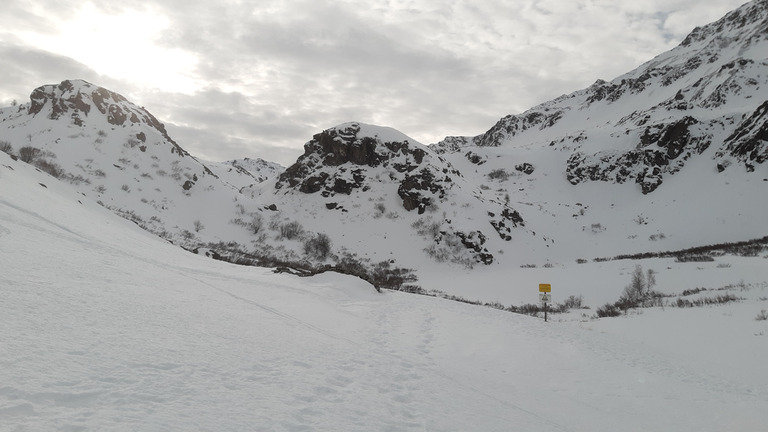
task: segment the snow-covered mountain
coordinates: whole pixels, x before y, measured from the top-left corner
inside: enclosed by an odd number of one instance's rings
[[[768,348],[765,340],[768,322],[753,319],[765,308],[768,284],[747,282],[716,293],[736,293],[742,300],[718,307],[649,309],[622,319],[598,320],[583,317],[579,309],[550,321],[446,300],[388,291],[380,294],[358,279],[330,273],[309,279],[273,274],[272,270],[230,265],[184,252],[120,218],[35,168],[0,152],[0,430],[77,430],[152,431],[162,430],[271,431],[321,430],[336,431],[478,431],[626,430],[761,431],[768,420],[768,375],[762,373]],[[724,272],[716,267],[703,270],[666,260],[655,265],[682,267],[677,282],[660,273],[659,288],[687,300],[715,293],[681,294],[681,290],[697,286],[719,289]],[[605,276],[620,268],[621,263],[609,262],[570,267],[571,278],[581,277],[581,271]],[[728,260],[740,274],[751,267],[761,268],[764,282],[768,269],[759,257]],[[597,282],[581,294],[594,300],[607,287]]]
[[[635,182],[645,195],[662,185],[664,179],[683,169],[689,159],[710,150],[713,170],[722,171],[733,164],[752,172],[768,158],[768,150],[760,141],[765,140],[768,91],[768,62],[766,55],[768,40],[768,1],[754,1],[730,13],[718,21],[702,28],[697,28],[676,48],[609,82],[599,80],[590,87],[539,105],[521,114],[506,116],[484,134],[474,137],[450,137],[432,147],[441,152],[469,151],[465,147],[551,147],[552,153],[562,152],[569,156],[564,169],[569,182],[575,185],[586,181]]]
[[[553,239],[569,239],[568,233],[585,232],[584,236],[569,237],[583,245],[612,244],[589,251],[605,254],[688,246],[764,235],[765,188],[768,168],[764,163],[768,156],[768,32],[768,1],[758,0],[746,4],[714,23],[695,29],[679,46],[608,82],[600,80],[588,88],[546,102],[520,114],[506,116],[484,134],[472,137],[450,137],[430,147],[476,182],[484,182],[499,195],[510,194],[513,204],[529,203],[529,209],[519,209],[531,229],[549,234]]]
[[[287,169],[255,158],[215,164],[198,160],[174,141],[155,117],[118,94],[78,79],[34,89],[28,103],[0,109],[0,141],[9,152],[72,184],[81,193],[172,242],[233,261],[271,265],[283,262],[309,266],[325,264],[411,268],[434,284],[475,269],[473,274],[539,266],[551,267],[619,255],[672,250],[763,237],[768,148],[768,35],[768,1],[754,0],[710,25],[695,29],[678,47],[609,82],[600,80],[588,88],[548,101],[521,114],[505,116],[485,134],[474,137],[451,137],[428,147],[393,129],[353,122],[323,130],[305,144],[305,153]]]
[[[277,163],[266,161],[260,158],[252,159],[246,158],[221,162],[213,162],[207,161],[203,163],[224,182],[232,185],[239,189],[244,187],[263,182],[281,173],[285,168]]]

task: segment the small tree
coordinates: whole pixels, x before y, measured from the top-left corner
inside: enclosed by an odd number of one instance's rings
[[[647,292],[651,292],[656,284],[655,275],[656,272],[652,269],[648,269],[647,272],[646,280]]]
[[[0,151],[1,151],[10,155],[13,154],[13,147],[10,142],[6,141],[0,141]]]
[[[629,285],[625,287],[624,291],[619,301],[617,302],[622,309],[638,307],[646,307],[654,305],[655,300],[660,299],[658,294],[652,290],[656,283],[654,270],[650,269],[645,274],[641,265],[636,265],[631,277],[631,281]]]

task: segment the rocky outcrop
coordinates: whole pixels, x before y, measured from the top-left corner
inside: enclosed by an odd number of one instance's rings
[[[673,174],[682,168],[686,160],[705,151],[711,143],[709,134],[694,133],[691,129],[700,122],[690,116],[669,124],[659,124],[646,127],[635,149],[627,152],[611,151],[604,151],[589,155],[579,152],[574,152],[568,160],[566,168],[566,177],[571,184],[578,184],[585,181],[606,181],[620,183],[635,181],[641,188],[643,195],[652,192],[662,184],[664,174]]]
[[[435,156],[429,154],[423,146],[412,143],[403,135],[388,139],[363,131],[359,123],[350,123],[318,133],[304,146],[305,152],[297,161],[278,176],[276,186],[278,190],[288,188],[304,193],[320,193],[326,197],[338,194],[350,195],[354,190],[368,191],[371,182],[378,180],[370,178],[374,168],[381,168],[374,175],[382,175],[385,170],[390,181],[398,184],[397,192],[403,201],[403,207],[408,211],[417,209],[420,214],[436,199],[442,199],[452,182],[451,175],[461,175]],[[443,166],[435,166],[435,161]]]
[[[105,116],[108,123],[115,126],[124,126],[145,124],[157,130],[165,140],[173,145],[173,152],[181,156],[189,155],[168,134],[164,125],[145,109],[138,107],[119,94],[82,80],[66,80],[57,85],[45,85],[37,88],[31,93],[28,113],[34,116],[42,114],[53,120],[68,116],[74,125],[83,126],[87,117],[96,113]]]
[[[532,110],[520,115],[509,115],[501,119],[488,131],[482,135],[474,138],[474,144],[481,147],[487,146],[492,147],[498,146],[504,141],[518,134],[530,129],[535,129],[542,130],[553,126],[562,118],[565,112],[564,110],[557,110],[551,111],[547,108],[540,110]]]
[[[765,101],[748,117],[740,124],[734,132],[725,140],[725,144],[722,150],[718,151],[716,156],[718,171],[723,171],[730,163],[731,158],[743,163],[748,172],[755,171],[755,164],[761,164],[768,160],[768,101]]]

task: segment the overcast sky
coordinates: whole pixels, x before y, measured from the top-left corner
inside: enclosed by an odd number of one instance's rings
[[[256,156],[288,166],[303,152],[302,146],[315,133],[344,122],[355,121],[393,127],[425,144],[437,142],[447,135],[478,135],[505,115],[519,113],[539,103],[588,86],[599,78],[609,80],[676,46],[696,26],[711,23],[742,4],[744,0],[150,0],[115,1],[51,0],[3,0],[0,13],[0,106],[28,102],[31,91],[40,85],[80,78],[122,94],[135,103],[145,107],[166,125],[171,136],[193,155],[213,161]]]

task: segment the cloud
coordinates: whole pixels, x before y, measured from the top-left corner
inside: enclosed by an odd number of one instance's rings
[[[0,81],[2,85],[0,89],[0,101],[4,102],[15,98],[19,103],[27,102],[29,94],[38,86],[51,83],[58,83],[66,79],[80,78],[95,82],[101,81],[106,82],[111,81],[105,77],[102,77],[86,66],[69,58],[33,48],[0,41],[0,56],[3,60],[3,65],[0,69]]]
[[[0,48],[17,66],[0,74],[8,78],[0,88],[0,99],[26,83],[25,95],[40,84],[81,77],[116,91],[143,105],[168,125],[169,133],[189,151],[209,159],[260,157],[288,165],[301,154],[303,144],[320,130],[352,120],[394,127],[424,143],[433,143],[448,135],[472,135],[484,132],[504,115],[518,113],[546,100],[586,87],[597,79],[613,79],[679,43],[693,27],[718,19],[743,0],[637,0],[629,3],[606,0],[489,0],[481,2],[466,0],[340,0],[324,2],[304,0],[139,0],[121,3],[98,1],[47,0],[31,2],[11,0],[0,21],[8,33],[0,33]],[[11,32],[34,31],[56,37],[74,17],[88,23],[89,13],[129,17],[149,14],[158,18],[150,36],[137,22],[132,54],[146,69],[134,79],[106,71],[99,77],[90,61],[77,62],[37,46],[26,46],[22,39],[9,40]],[[163,62],[135,54],[140,52],[173,53],[196,61],[165,67]],[[175,92],[165,85],[151,83],[153,67],[160,83],[176,79],[187,84]],[[113,34],[93,34],[110,42]]]

